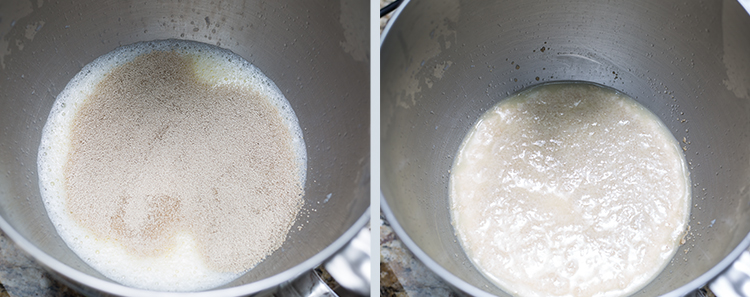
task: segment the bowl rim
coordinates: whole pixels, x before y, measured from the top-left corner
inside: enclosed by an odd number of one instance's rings
[[[129,287],[110,280],[101,279],[75,269],[63,263],[42,251],[19,233],[0,215],[0,227],[11,240],[26,253],[31,256],[46,269],[62,276],[75,282],[75,285],[79,285],[109,294],[120,296],[237,296],[250,295],[274,288],[286,282],[292,281],[304,273],[311,270],[332,256],[350,242],[370,220],[369,205],[354,223],[340,236],[329,245],[311,257],[292,267],[272,276],[249,283],[233,287],[191,292],[178,292],[154,291]]]
[[[398,237],[414,255],[419,260],[442,279],[449,283],[449,285],[461,291],[469,294],[473,296],[497,296],[478,288],[459,278],[446,269],[434,260],[428,255],[412,240],[408,234],[399,223],[389,206],[384,194],[381,192],[381,209],[387,221]],[[684,296],[694,291],[707,284],[718,276],[733,264],[750,245],[750,232],[745,237],[731,252],[712,268],[689,282],[661,296],[676,297]]]

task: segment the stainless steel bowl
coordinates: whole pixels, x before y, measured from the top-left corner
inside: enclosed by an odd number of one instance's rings
[[[606,2],[593,0],[556,2],[543,1],[413,0],[397,11],[395,21],[387,27],[381,46],[381,185],[383,211],[397,234],[422,262],[458,290],[477,296],[509,295],[483,277],[471,263],[455,237],[450,219],[448,193],[449,171],[461,140],[482,113],[507,96],[532,85],[553,81],[586,81],[609,86],[631,96],[659,116],[685,148],[693,186],[693,197],[688,238],[663,272],[635,296],[682,296],[704,285],[730,265],[750,243],[750,17],[737,1],[636,1]]]
[[[299,216],[283,246],[247,274],[225,286],[196,295],[208,296],[253,294],[271,289],[317,266],[346,244],[367,223],[369,200],[369,46],[367,19],[368,2],[330,1],[64,1],[1,1],[0,10],[0,227],[18,245],[70,285],[90,294],[155,295],[173,295],[133,289],[112,282],[81,261],[60,239],[47,216],[40,197],[36,168],[36,156],[43,126],[55,97],[84,65],[121,45],[156,39],[188,39],[217,45],[235,52],[255,65],[274,81],[290,102],[299,120],[307,147],[308,167],[304,209],[311,210]]]

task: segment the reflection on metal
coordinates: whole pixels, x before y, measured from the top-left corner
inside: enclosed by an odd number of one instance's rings
[[[342,287],[363,296],[369,295],[370,287],[370,230],[365,226],[352,241],[327,262],[325,264],[326,269]]]
[[[709,286],[712,291],[718,296],[725,297],[746,297],[750,296],[750,251],[745,251],[725,272],[714,280]]]
[[[330,296],[335,297],[337,296],[324,282],[315,272],[313,269],[307,273],[290,282],[285,285],[281,286],[278,292],[278,296],[293,297],[325,297]]]

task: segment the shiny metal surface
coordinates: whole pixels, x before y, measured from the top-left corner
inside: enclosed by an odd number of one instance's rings
[[[726,297],[735,297],[750,296],[750,251],[745,251],[729,268],[713,281],[709,284],[711,289],[717,296]]]
[[[203,292],[207,296],[247,295],[269,290],[317,266],[345,245],[367,223],[369,200],[369,82],[368,25],[360,20],[368,17],[368,2],[334,1],[67,1],[1,1],[0,6],[0,215],[0,227],[19,245],[61,278],[88,294],[169,295],[126,288],[110,281],[84,263],[66,247],[51,225],[40,199],[36,168],[36,156],[43,126],[55,97],[84,65],[119,46],[139,41],[173,38],[193,40],[218,45],[245,57],[273,80],[291,103],[302,127],[307,148],[308,164],[305,205],[285,244],[263,262],[239,279],[211,292]]]
[[[370,270],[371,266],[370,243],[370,231],[368,226],[360,230],[356,237],[351,240],[341,251],[327,261],[324,266],[331,276],[344,288],[361,296],[368,296],[370,292],[370,283],[371,275]]]
[[[328,287],[318,274],[314,271],[309,271],[308,273],[281,287],[278,292],[279,296],[292,297],[337,297],[337,294],[332,289]]]
[[[396,19],[387,29],[381,47],[381,186],[383,211],[397,234],[419,259],[458,290],[477,296],[510,296],[487,280],[474,268],[456,240],[450,221],[448,198],[448,183],[451,166],[461,140],[484,111],[505,97],[532,85],[553,81],[588,81],[612,87],[634,98],[659,116],[684,147],[694,185],[690,227],[686,240],[663,273],[634,296],[682,296],[706,284],[731,264],[750,243],[750,71],[750,17],[737,1],[636,1],[614,2],[588,1],[515,1],[411,0],[397,12]]]

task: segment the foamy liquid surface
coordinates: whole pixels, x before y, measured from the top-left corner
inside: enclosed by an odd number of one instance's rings
[[[44,128],[38,155],[38,166],[41,194],[50,219],[65,242],[82,260],[107,277],[128,286],[152,290],[173,291],[192,291],[208,289],[225,284],[237,278],[253,267],[246,267],[242,270],[232,269],[218,269],[207,260],[205,244],[200,242],[195,230],[183,225],[167,236],[169,244],[148,255],[138,254],[116,238],[98,236],[96,232],[83,227],[82,223],[74,218],[73,211],[68,206],[66,166],[70,159],[73,145],[71,141],[72,133],[79,112],[95,92],[99,84],[116,68],[136,60],[140,56],[159,51],[176,53],[188,60],[200,83],[210,87],[230,86],[257,93],[276,109],[290,137],[289,149],[294,154],[299,188],[305,184],[306,154],[301,130],[293,110],[276,85],[259,70],[237,55],[210,45],[186,41],[167,40],[133,44],[119,48],[97,59],[83,68],[69,83],[56,99]],[[274,222],[280,225],[273,228],[287,232],[294,220],[294,214],[290,214],[291,221]],[[297,205],[297,212],[301,206],[302,194],[288,205]],[[222,239],[231,244],[232,238]],[[236,139],[240,143],[248,139]],[[178,193],[167,193],[178,197]],[[213,193],[222,191],[214,188]],[[173,174],[179,177],[180,171]],[[164,182],[165,188],[170,183]]]
[[[473,263],[485,276],[509,293],[518,296],[623,296],[631,294],[644,286],[666,266],[676,251],[688,221],[690,198],[689,175],[679,144],[657,117],[629,97],[595,85],[578,83],[541,85],[502,101],[485,113],[465,138],[452,169],[450,184],[452,222],[462,246]]]

